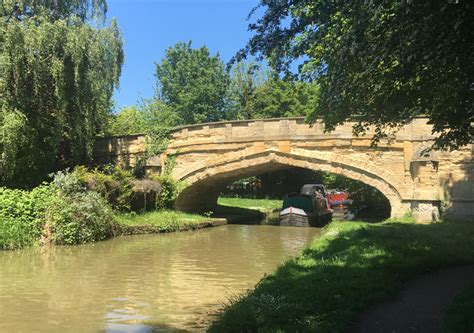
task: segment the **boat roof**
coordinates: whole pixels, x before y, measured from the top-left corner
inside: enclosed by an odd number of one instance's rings
[[[323,184],[306,184],[304,185],[303,185],[300,191],[301,194],[311,195],[315,193],[316,192],[322,192],[324,195],[326,192],[325,188]]]

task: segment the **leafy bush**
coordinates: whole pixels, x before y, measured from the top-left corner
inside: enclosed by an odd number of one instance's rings
[[[55,191],[52,185],[44,184],[30,191],[17,190],[0,188],[0,249],[14,249],[34,244],[40,238],[44,224],[45,218],[45,210],[50,204]]]
[[[30,224],[26,223],[19,223],[16,219],[0,217],[0,249],[15,249],[20,248],[31,245],[37,240],[37,235],[36,229],[33,229]]]
[[[132,172],[123,169],[118,166],[108,166],[100,170],[99,169],[89,170],[82,166],[75,168],[74,173],[78,178],[81,184],[89,189],[98,193],[108,202],[113,209],[122,212],[153,210],[158,207],[168,207],[168,203],[161,206],[157,204],[162,187],[160,181],[149,179],[137,179],[133,177]],[[169,197],[168,193],[173,193],[173,181],[166,181],[167,186],[165,198]]]
[[[133,192],[131,182],[133,179],[132,173],[117,166],[107,166],[101,170],[97,169],[89,170],[83,166],[75,167],[74,173],[79,180],[81,184],[89,189],[98,193],[108,202],[113,209],[121,211],[130,211]]]
[[[30,191],[17,190],[0,188],[0,249],[12,249],[34,244],[42,237],[42,241],[50,241],[56,244],[81,244],[105,239],[113,234],[116,226],[113,219],[113,208],[120,210],[130,210],[131,202],[135,207],[140,198],[144,203],[144,207],[151,209],[162,209],[172,207],[182,184],[175,182],[171,177],[159,177],[155,180],[134,180],[130,173],[116,167],[108,167],[102,173],[98,170],[89,171],[83,167],[77,167],[74,172],[57,172],[51,184],[44,184]],[[172,223],[168,227],[172,229],[176,226]],[[107,204],[108,200],[112,207]]]
[[[168,209],[173,208],[176,198],[180,190],[180,184],[168,176],[157,176],[152,179],[159,181],[161,185],[161,191],[158,198],[156,205],[156,209]]]
[[[112,211],[100,194],[89,190],[83,185],[75,173],[70,173],[58,172],[53,182],[57,189],[57,193],[47,210],[47,219],[53,243],[72,245],[102,240],[112,235],[114,228]]]

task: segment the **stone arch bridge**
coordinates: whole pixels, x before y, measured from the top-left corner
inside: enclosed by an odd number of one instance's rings
[[[167,162],[172,178],[186,182],[187,186],[178,196],[176,204],[177,209],[196,212],[204,212],[214,209],[220,192],[230,183],[241,178],[290,167],[298,167],[335,173],[363,182],[376,188],[387,197],[391,205],[391,217],[400,217],[410,211],[420,220],[430,220],[437,217],[439,209],[445,210],[447,216],[456,219],[474,219],[474,149],[472,144],[454,152],[426,151],[433,141],[431,127],[424,118],[419,118],[402,128],[389,140],[383,140],[375,147],[370,146],[373,133],[369,130],[366,135],[357,137],[352,134],[352,123],[345,123],[329,133],[325,133],[321,124],[309,127],[302,118],[272,119],[222,122],[193,125],[176,128],[172,133],[166,150],[162,155],[149,158],[146,162],[148,172],[162,172]],[[145,154],[146,138],[143,134],[98,139],[95,150],[96,163],[114,162],[133,167]]]

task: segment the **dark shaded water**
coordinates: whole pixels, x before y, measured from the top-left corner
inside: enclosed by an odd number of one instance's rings
[[[180,330],[193,331],[205,330],[214,313],[230,297],[253,287],[265,273],[271,273],[284,258],[292,255],[311,241],[319,229],[253,225],[229,225],[194,232],[122,237],[94,244],[74,247],[53,247],[47,250],[29,249],[13,252],[0,252],[0,332],[156,332]]]

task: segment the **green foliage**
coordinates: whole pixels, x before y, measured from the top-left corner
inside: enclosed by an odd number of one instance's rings
[[[56,174],[53,184],[56,186],[58,195],[54,197],[47,210],[47,220],[53,243],[72,245],[102,240],[112,235],[114,228],[112,211],[109,207],[104,199],[97,193],[93,191],[88,191],[86,187],[82,185],[78,177],[73,173],[66,173],[60,172]]]
[[[170,177],[174,168],[176,164],[176,154],[171,154],[166,156],[166,160],[164,161],[164,165],[162,173],[163,176]]]
[[[133,193],[131,182],[133,177],[130,171],[122,169],[118,166],[113,166],[109,165],[104,167],[101,169],[87,170],[87,168],[80,166],[75,168],[74,174],[78,179],[80,184],[87,187],[88,189],[96,192],[109,203],[112,208],[119,211],[129,211],[131,208],[131,204]]]
[[[172,209],[177,196],[180,190],[180,185],[173,179],[169,176],[161,176],[153,178],[160,182],[162,188],[157,200],[156,207],[158,209]]]
[[[0,217],[0,249],[11,250],[21,248],[32,245],[37,239],[37,230],[32,228],[31,224],[22,223],[18,223],[18,221],[12,218],[8,218]]]
[[[455,147],[469,143],[474,135],[473,120],[474,91],[472,80],[474,69],[474,4],[470,1],[439,1],[433,2],[396,0],[392,1],[295,1],[285,0],[281,1],[261,1],[259,6],[264,14],[248,27],[255,32],[244,50],[238,53],[237,59],[243,58],[249,53],[262,55],[276,71],[288,72],[291,64],[297,59],[303,60],[299,67],[299,73],[303,79],[316,80],[320,86],[320,99],[309,120],[313,122],[318,118],[322,118],[328,130],[347,120],[354,120],[358,123],[354,128],[355,133],[363,133],[369,124],[376,125],[375,141],[399,126],[405,124],[417,116],[427,115],[437,135],[436,145],[443,147]]]
[[[304,116],[309,116],[314,110],[318,101],[319,95],[319,86],[315,84],[287,79],[280,79],[276,73],[269,73],[258,64],[254,62],[246,63],[242,61],[236,64],[232,69],[232,75],[230,79],[229,94],[229,110],[228,115],[229,119],[257,119],[287,117]]]
[[[136,134],[140,134],[144,133],[144,127],[143,120],[141,116],[140,111],[136,106],[122,108],[119,113],[109,116],[107,128],[105,131],[107,135],[115,136]]]
[[[0,249],[13,249],[31,245],[38,244],[39,239],[43,237],[45,242],[51,241],[57,244],[77,244],[94,241],[101,240],[111,235],[114,229],[111,210],[105,201],[98,193],[88,190],[74,173],[60,172],[55,175],[53,182],[49,184],[44,184],[29,191],[0,188]]]
[[[38,15],[47,15],[51,20],[64,19],[74,16],[78,17],[83,21],[94,18],[103,19],[107,10],[107,4],[105,0],[59,0],[55,1],[47,0],[2,0],[0,7],[0,16],[9,20],[14,18],[17,20],[23,20]]]
[[[255,105],[255,91],[268,80],[268,72],[258,64],[252,61],[248,62],[241,61],[233,66],[231,72],[228,96],[229,100],[228,105],[229,109],[227,117],[232,120],[245,119],[250,119],[255,118],[254,115],[256,112]]]
[[[225,100],[229,78],[219,55],[211,56],[208,49],[204,46],[198,49],[193,49],[190,43],[179,43],[172,47],[167,49],[165,56],[156,67],[156,77],[158,81],[158,98],[164,102],[177,114],[178,124],[193,124],[220,120],[225,118]]]
[[[3,106],[0,112],[0,150],[1,154],[0,165],[0,181],[4,178],[12,178],[15,174],[15,170],[17,167],[17,163],[21,163],[22,161],[18,159],[18,152],[21,151],[22,146],[28,143],[26,124],[26,117],[21,113],[16,110],[10,111],[6,110]]]
[[[472,242],[474,235],[474,225],[470,223],[441,223],[426,225],[399,223],[389,223],[371,224],[356,222],[333,222],[326,228],[323,236],[315,239],[310,247],[302,252],[299,256],[284,263],[272,274],[263,278],[255,289],[244,295],[233,299],[213,324],[209,331],[214,332],[344,332],[349,330],[356,320],[367,308],[392,296],[402,288],[405,282],[421,274],[451,266],[473,263],[474,253]]]
[[[118,113],[109,117],[107,127],[104,132],[105,135],[115,135],[146,134],[146,154],[143,158],[159,155],[166,150],[169,136],[173,127],[177,125],[178,121],[176,113],[171,111],[171,108],[161,101],[156,99],[148,99],[143,101],[138,107],[134,106],[124,108]],[[143,175],[143,170],[137,168],[134,173],[138,175]]]
[[[111,100],[113,89],[117,86],[123,61],[122,40],[115,21],[108,27],[95,28],[84,23],[84,19],[97,8],[105,9],[105,1],[15,1],[23,13],[16,19],[1,19],[0,30],[0,101],[2,125],[0,129],[0,149],[1,161],[0,184],[16,187],[30,187],[38,184],[54,169],[70,164],[87,161],[91,156],[95,137],[105,123],[112,105]],[[13,10],[10,2],[1,5],[3,15]]]
[[[0,188],[0,249],[14,249],[34,244],[40,238],[45,221],[45,210],[51,203],[52,197],[54,194],[54,188],[50,185],[42,185],[31,191],[16,190]]]
[[[319,95],[319,86],[309,83],[281,79],[277,77],[273,77],[254,91],[254,106],[255,112],[251,118],[277,118],[284,117],[307,116],[315,110]]]

